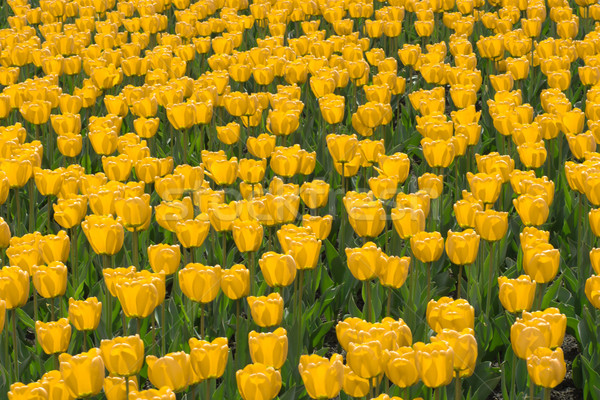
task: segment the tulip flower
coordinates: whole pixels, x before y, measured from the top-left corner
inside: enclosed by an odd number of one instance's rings
[[[443,341],[454,351],[454,362],[453,367],[459,378],[467,377],[472,375],[474,371],[477,358],[477,342],[474,336],[474,331],[468,328],[461,331],[457,331],[445,329],[440,333],[438,335],[431,338],[432,343]]]
[[[60,372],[66,386],[70,394],[74,398],[84,398],[98,394],[102,389],[105,374],[104,369],[104,364],[98,348],[93,348],[87,352],[81,353],[74,356],[63,352],[59,357],[60,365]]]
[[[551,339],[551,327],[549,323],[543,319],[535,318],[537,319],[527,320],[519,319],[511,326],[510,337],[512,345],[512,348],[516,356],[522,359],[526,359],[539,347],[548,347]]]
[[[171,389],[167,387],[162,387],[159,389],[151,389],[140,391],[139,392],[133,389],[129,393],[129,399],[132,400],[176,400],[176,393]]]
[[[547,388],[553,388],[562,382],[566,374],[566,366],[562,349],[558,348],[554,350],[544,347],[537,347],[527,359],[527,370],[531,379],[532,379],[533,384]]]
[[[594,275],[586,280],[585,287],[585,293],[588,300],[595,308],[600,309],[600,276]]]
[[[425,222],[426,216],[423,210],[419,208],[410,208],[392,208],[391,212],[391,216],[394,227],[401,239],[409,239],[416,234],[425,230]]]
[[[159,297],[159,293],[156,286],[150,281],[145,279],[132,279],[122,278],[115,283],[116,293],[122,308],[123,313],[130,318],[145,318],[153,312],[163,299]]]
[[[263,226],[257,221],[252,220],[244,221],[237,219],[232,223],[232,235],[237,248],[241,252],[256,252],[262,243],[263,239]]]
[[[0,334],[1,334],[4,328],[6,315],[6,303],[4,300],[0,300]]]
[[[448,297],[441,297],[438,301],[430,300],[427,307],[426,317],[429,325],[435,332],[439,333],[444,329],[452,329],[456,331],[461,331],[467,328],[474,329],[474,308],[464,299],[453,300]]]
[[[329,359],[314,354],[312,355],[301,355],[298,368],[308,394],[312,399],[332,399],[338,396],[343,384],[344,370],[343,359],[341,355],[337,354],[333,354]]]
[[[0,287],[1,299],[5,301],[5,305],[6,309],[11,310],[25,305],[29,297],[29,289],[30,285],[29,280],[29,274],[20,268],[15,266],[16,267],[3,267],[0,271]]]
[[[70,238],[64,230],[62,230],[56,235],[46,235],[41,238],[39,244],[42,260],[46,263],[51,263],[55,261],[66,262],[69,256],[70,244]]]
[[[453,375],[454,358],[455,354],[451,347],[443,341],[438,341],[430,344],[426,344],[419,342],[413,345],[416,355],[418,369],[420,378],[427,387],[436,388],[447,385],[452,381]]]
[[[383,363],[386,376],[397,386],[401,388],[406,388],[411,386],[418,382],[419,378],[416,361],[416,352],[410,347],[401,347],[394,351],[385,350],[383,353]]]
[[[560,253],[558,249],[554,249],[551,245],[542,245],[531,248],[530,253],[523,256],[528,260],[523,262],[523,266],[526,273],[535,281],[542,284],[550,282],[557,274],[560,262]]]
[[[73,298],[69,298],[68,315],[69,322],[79,331],[91,331],[96,329],[99,323],[102,309],[102,303],[98,301],[96,297],[91,297],[85,300],[74,300]]]
[[[250,284],[250,272],[246,267],[240,264],[236,264],[230,268],[222,270],[221,279],[221,288],[224,294],[231,300],[237,300],[249,294]]]
[[[92,215],[88,215],[81,224],[83,232],[92,246],[95,253],[110,256],[118,253],[123,245],[124,234],[123,226],[112,217]]]
[[[210,230],[210,222],[208,216],[205,214],[199,214],[196,218],[178,222],[175,226],[175,232],[179,241],[184,248],[193,248],[202,246]]]
[[[179,245],[155,244],[157,245],[150,245],[147,250],[150,266],[155,273],[158,273],[162,271],[167,275],[171,275],[178,270],[181,259],[181,250]]]
[[[21,399],[42,400],[47,399],[49,395],[47,390],[42,383],[38,382],[33,382],[27,385],[20,382],[16,382],[10,385],[10,391],[8,391],[7,395],[10,400],[17,399]]]
[[[123,377],[127,377],[138,374],[143,365],[144,359],[144,344],[138,335],[135,336],[119,337],[109,340],[102,340],[100,347],[101,354],[106,368],[111,374]]]
[[[271,251],[263,254],[263,255],[259,261],[259,266],[268,285],[272,287],[284,287],[290,285],[294,280],[296,276],[296,263],[293,257],[289,254],[279,254]]]
[[[190,356],[183,352],[169,353],[160,358],[150,355],[146,356],[146,362],[148,366],[148,377],[153,386],[162,388],[166,387],[176,392],[178,392],[186,389],[192,376],[192,370]]]
[[[37,340],[46,354],[52,354],[66,352],[69,345],[71,337],[71,326],[66,318],[61,318],[59,321],[44,323],[40,321],[36,321],[35,328]]]
[[[277,293],[271,293],[270,295],[257,297],[253,296],[249,296],[247,299],[250,309],[253,321],[260,327],[268,327],[275,326],[280,324],[283,316],[283,298]]]
[[[541,311],[530,312],[524,311],[522,317],[526,321],[531,321],[537,319],[543,320],[549,323],[551,329],[549,347],[552,349],[562,346],[566,330],[566,326],[567,320],[565,315],[560,312],[557,308],[552,307]]]
[[[327,204],[329,197],[330,191],[329,193],[330,185],[322,180],[314,180],[310,182],[306,182],[301,186],[300,191],[300,197],[305,205],[311,209],[315,209],[323,207]]]
[[[350,367],[356,374],[365,379],[370,379],[379,375],[383,370],[382,361],[383,355],[381,343],[377,341],[371,341],[369,342],[360,344],[350,343],[347,355],[347,362]]]
[[[303,215],[302,220],[302,227],[310,227],[316,237],[320,240],[324,240],[330,235],[331,229],[333,219],[331,215],[327,215],[323,217],[307,215]]]
[[[521,275],[516,279],[512,279],[502,276],[498,278],[499,294],[500,301],[506,310],[512,313],[516,313],[530,310],[533,304],[536,288],[536,282],[531,280],[531,278],[527,275]]]
[[[198,377],[203,380],[210,379],[220,378],[223,374],[227,363],[227,359],[229,351],[227,338],[219,337],[210,342],[193,338],[189,339],[190,351],[190,360],[192,368]]]
[[[259,363],[249,364],[242,369],[236,372],[236,380],[239,393],[244,400],[271,400],[275,398],[281,389],[281,373],[273,368]]]
[[[32,267],[32,280],[35,288],[40,295],[45,298],[53,298],[64,295],[67,285],[67,268],[61,261],[55,261],[46,266],[42,265]]]

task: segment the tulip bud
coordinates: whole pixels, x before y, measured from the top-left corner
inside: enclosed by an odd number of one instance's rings
[[[192,368],[201,380],[220,378],[223,374],[226,366],[229,351],[227,338],[219,337],[210,342],[193,338],[189,339],[190,351],[190,359]]]

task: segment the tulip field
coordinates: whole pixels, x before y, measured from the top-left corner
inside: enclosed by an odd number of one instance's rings
[[[1,0],[0,9],[0,400],[132,399],[283,400],[600,399],[600,151],[600,4],[593,0]]]

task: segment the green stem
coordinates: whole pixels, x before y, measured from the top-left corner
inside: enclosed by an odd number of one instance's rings
[[[236,320],[235,333],[236,351],[236,355],[235,359],[236,365],[236,372],[239,368],[240,370],[241,362],[240,364],[241,359],[241,355],[240,348],[239,344],[241,339],[240,328],[240,306],[241,300],[239,299],[235,301],[236,303]]]
[[[51,224],[52,210],[52,196],[48,195],[50,196],[47,196],[47,222],[46,220],[47,226],[47,234],[52,234]]]
[[[137,335],[140,336],[141,328],[141,318],[136,318],[136,327]]]
[[[544,400],[550,400],[551,398],[551,388],[545,387],[544,390]]]
[[[36,202],[35,183],[34,179],[30,179],[28,183],[29,206],[29,232],[35,232],[35,206]]]
[[[13,307],[12,312],[12,329],[14,360],[14,374],[15,372],[13,383],[18,382],[19,380],[19,361],[18,357],[19,351],[19,343],[17,337],[17,309]]]
[[[464,266],[461,263],[459,266],[459,269],[457,281],[457,298],[461,298],[461,286],[463,271]]]
[[[434,392],[435,400],[441,400],[441,387],[439,387],[434,390]]]
[[[123,336],[127,336],[128,332],[128,325],[126,317],[124,312],[122,308],[121,312],[122,322],[122,326]]]
[[[204,318],[204,308],[205,304],[204,303],[200,303],[200,333],[201,339],[204,339],[205,335]]]
[[[205,383],[205,400],[211,400],[210,389],[210,379],[207,379]]]
[[[427,280],[427,295],[426,302],[430,302],[428,301],[431,300],[431,271],[432,263],[430,262],[428,262],[426,266]]]
[[[51,317],[51,321],[55,321],[55,298],[51,298],[50,301],[51,301],[50,305]],[[37,322],[37,319],[36,320]]]
[[[510,394],[511,394],[510,398],[516,398],[516,376],[517,358],[516,353],[515,355],[513,351],[512,357],[511,376],[511,390]]]
[[[38,294],[36,289],[34,287],[33,294],[34,312],[34,320],[36,321],[40,320],[38,318]]]
[[[88,331],[86,330],[84,331],[83,332],[84,336],[83,337],[83,350],[86,351],[88,350],[87,342],[88,336]]]
[[[223,232],[222,241],[222,263],[221,267],[224,268],[226,267],[227,259],[227,231],[225,231]]]
[[[489,269],[488,284],[487,289],[488,287],[486,302],[486,308],[485,308],[489,318],[491,315],[491,309],[490,311],[491,305],[492,291],[494,272],[495,244],[495,242],[492,242],[488,260],[489,264]]]
[[[534,399],[534,395],[535,385],[530,379],[530,386],[529,384],[530,394],[530,400],[532,400]]]
[[[367,303],[366,305],[367,309],[367,319],[369,322],[373,322],[372,315],[372,304],[371,291],[371,287],[370,283],[367,279],[364,283],[366,291]]]
[[[462,398],[462,391],[461,378],[457,375],[455,378],[455,400],[461,400]]]
[[[162,355],[166,354],[166,309],[166,302],[163,302],[161,306],[161,353]]]
[[[391,287],[388,287],[387,290],[387,296],[386,313],[386,317],[391,317],[391,305],[392,295],[392,291]]]
[[[17,187],[13,190],[15,191],[14,196],[15,194],[16,210],[16,225],[14,231],[18,234],[22,231],[21,226],[20,219],[21,221],[21,215],[19,193],[20,192],[18,187]]]
[[[250,284],[249,291],[249,295],[253,296],[256,292],[255,291],[255,271],[256,267],[255,262],[256,253],[254,252],[250,252],[249,278]]]
[[[126,394],[126,399],[129,399],[129,391],[130,393],[129,386],[129,377],[125,377]]]
[[[138,246],[139,238],[139,233],[137,229],[133,231],[132,236],[133,259],[133,263],[136,268],[140,268],[139,259],[139,244]]]
[[[182,163],[187,164],[189,164],[188,155],[189,137],[189,133],[187,129],[184,129],[182,133],[182,150],[183,148],[182,157]]]

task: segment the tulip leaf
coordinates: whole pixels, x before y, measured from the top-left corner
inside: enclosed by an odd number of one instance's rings
[[[555,298],[558,291],[561,285],[562,281],[562,276],[560,276],[547,288],[544,294],[541,307],[542,310],[547,308],[549,307],[551,303]]]
[[[311,344],[312,348],[319,348],[323,346],[323,339],[325,335],[329,332],[334,325],[336,321],[327,321],[327,322],[320,324],[317,330],[313,330],[311,337]]]

